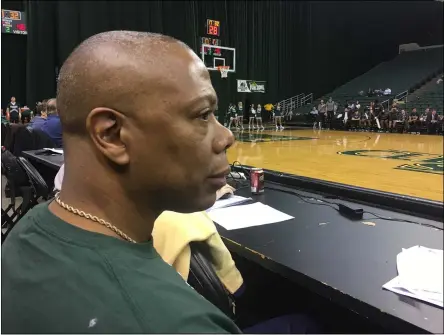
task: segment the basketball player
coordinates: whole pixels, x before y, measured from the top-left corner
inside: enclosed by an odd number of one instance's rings
[[[311,117],[312,115],[312,120],[314,120],[313,123],[313,129],[316,129],[317,122],[318,110],[317,111],[316,106],[313,106],[313,108],[310,112]]]
[[[258,130],[263,130],[265,129],[263,125],[262,118],[262,108],[260,104],[258,104],[256,114],[256,118],[257,126]]]
[[[394,104],[391,109],[389,115],[389,132],[394,132],[396,129],[396,125],[398,118],[398,110],[396,105]]]
[[[254,104],[252,104],[250,108],[249,125],[248,127],[250,131],[251,128],[251,126],[254,131],[255,127],[254,122],[256,115],[256,110],[254,108]]]
[[[374,119],[376,123],[378,129],[380,130],[381,128],[380,119],[380,115],[383,109],[382,105],[381,105],[377,99],[376,99],[373,104],[373,111]]]
[[[389,124],[389,111],[384,109],[383,108],[380,114],[380,119],[381,123],[382,131],[388,132]]]
[[[352,129],[353,131],[357,131],[358,128],[360,123],[361,117],[360,113],[358,109],[354,109],[352,112],[352,117],[351,121]]]
[[[416,108],[414,108],[411,113],[410,113],[408,122],[409,124],[409,130],[413,129],[414,131],[410,133],[415,134],[420,134],[420,132],[418,132],[420,126],[419,115]]]
[[[6,111],[6,116],[7,120],[11,123],[19,123],[21,118],[21,110],[19,105],[16,101],[16,97],[12,96],[10,102],[7,106]]]
[[[333,97],[330,97],[326,104],[327,118],[327,127],[328,131],[331,127],[332,129],[332,124],[334,116],[334,113],[335,103],[332,98]]]
[[[324,102],[324,100],[321,100],[320,104],[318,106],[318,119],[319,129],[322,129],[322,127],[325,123],[325,119],[327,110],[327,106]]]
[[[403,127],[403,133],[405,133],[407,132],[409,127],[408,120],[408,113],[403,109],[402,109],[398,117],[398,120],[402,123]]]
[[[240,102],[238,103],[237,116],[237,128],[241,127],[241,130],[244,130],[243,123],[243,106],[242,102]]]
[[[276,109],[275,112],[275,122],[276,130],[282,130],[285,128],[282,125],[282,117],[280,104],[278,104]],[[277,125],[279,124],[280,126]]]
[[[365,107],[363,112],[361,115],[360,126],[363,131],[368,131],[368,130],[371,126],[370,113],[370,109],[369,107]]]

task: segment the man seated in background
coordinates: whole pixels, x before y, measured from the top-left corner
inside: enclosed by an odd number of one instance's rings
[[[48,100],[47,105],[47,120],[43,125],[41,129],[52,139],[57,147],[63,147],[62,134],[62,127],[60,119],[58,112],[56,100],[55,98]]]
[[[427,112],[426,120],[427,132],[430,136],[432,134],[436,134],[438,121],[439,121],[439,117],[436,111],[436,109],[430,109],[428,113]]]
[[[22,109],[21,112],[21,122],[24,124],[28,124],[30,121],[33,115],[33,113],[29,108],[29,107],[25,105]]]
[[[41,130],[43,127],[46,121],[47,117],[47,105],[46,101],[44,102],[38,102],[36,106],[36,114],[32,119],[29,125],[29,127],[33,129],[37,129]]]

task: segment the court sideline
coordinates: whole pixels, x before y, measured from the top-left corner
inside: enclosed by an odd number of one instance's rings
[[[438,201],[443,201],[443,137],[434,135],[419,135],[316,130],[300,130],[235,132],[237,141],[228,151],[229,162],[238,161],[242,164],[303,176],[383,191],[412,196]]]

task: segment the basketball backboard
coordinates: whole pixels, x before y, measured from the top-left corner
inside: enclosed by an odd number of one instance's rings
[[[219,45],[203,44],[201,46],[201,56],[204,63],[208,70],[213,71],[219,71],[218,66],[229,66],[230,68],[228,71],[233,73],[236,72],[236,52],[235,48],[225,47]]]

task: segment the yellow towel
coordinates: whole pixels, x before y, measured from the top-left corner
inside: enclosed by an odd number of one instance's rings
[[[213,268],[221,281],[230,293],[236,292],[243,283],[243,279],[232,258],[230,253],[226,247],[216,229],[215,225],[205,212],[201,212],[186,214],[164,211],[155,222],[153,232],[153,240],[155,248],[165,262],[173,266],[186,282],[189,276],[191,253],[189,243],[197,241],[205,241],[209,247]]]

